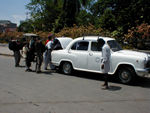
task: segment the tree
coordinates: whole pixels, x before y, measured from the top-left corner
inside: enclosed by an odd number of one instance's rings
[[[38,30],[47,31],[51,31],[53,28],[53,23],[55,23],[55,19],[57,19],[61,11],[62,4],[61,0],[31,0],[31,2],[25,6],[27,7],[27,8],[30,12],[31,18],[33,22],[36,29]]]
[[[116,28],[121,27],[123,28],[124,33],[127,33],[128,29],[137,25],[137,23],[140,24],[144,22],[149,23],[150,23],[149,18],[150,20],[150,15],[148,14],[150,11],[150,6],[149,8],[150,1],[148,0],[127,0],[129,1],[123,0],[97,0],[97,2],[95,2],[91,8],[91,11],[93,15],[99,17],[99,18],[103,18],[102,21],[107,21],[111,24],[107,24],[109,25],[112,24],[116,25]],[[114,23],[112,23],[112,18],[109,18],[109,21],[106,14],[106,9],[108,13],[108,8],[111,12],[111,16],[115,19]],[[101,27],[105,27],[107,26],[103,26]],[[115,28],[110,28],[113,29]],[[112,25],[111,27],[113,27]],[[109,29],[109,26],[108,27]]]
[[[18,28],[18,31],[21,32],[33,32],[34,30],[34,28],[31,22],[29,21],[30,20],[26,21],[20,24]]]
[[[108,9],[106,9],[103,14],[104,15],[100,16],[98,23],[99,23],[99,27],[101,27],[110,31],[114,31],[116,28],[116,22],[115,17],[112,13],[112,10]]]
[[[36,30],[49,31],[53,30],[53,31],[57,32],[64,27],[70,27],[74,25],[72,24],[77,24],[76,17],[83,8],[86,12],[86,10],[85,6],[92,0],[31,0],[31,2],[26,6],[29,11],[30,11],[31,17],[32,20],[36,29]]]
[[[75,19],[76,21],[75,16],[78,15],[76,14],[80,12],[81,8],[81,7],[86,6],[86,5],[88,2],[88,0],[64,0],[63,5],[64,14],[63,12],[64,16],[65,14],[65,18],[64,18],[66,21],[67,26],[69,27],[74,26],[72,25],[76,23]]]
[[[95,24],[92,22],[95,22],[91,20],[94,19],[92,15],[88,12],[85,10],[81,10],[75,18],[76,18],[76,22],[78,26],[84,25],[87,26],[90,24]]]

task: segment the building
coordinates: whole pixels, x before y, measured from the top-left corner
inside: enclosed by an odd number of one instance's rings
[[[5,32],[13,32],[17,30],[17,24],[10,22],[12,21],[6,20],[0,20],[0,33]]]

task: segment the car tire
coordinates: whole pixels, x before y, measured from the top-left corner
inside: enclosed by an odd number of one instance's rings
[[[121,83],[126,84],[132,84],[134,82],[135,76],[136,75],[134,69],[131,67],[121,67],[118,71],[118,77]]]
[[[72,65],[71,63],[67,62],[63,62],[61,68],[63,73],[67,75],[71,74],[73,70]]]

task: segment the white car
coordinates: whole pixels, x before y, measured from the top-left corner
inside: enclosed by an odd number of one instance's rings
[[[85,36],[87,37],[80,37],[75,39],[70,42],[68,46],[64,49],[55,51],[55,49],[52,53],[52,63],[56,66],[60,68],[64,74],[72,74],[70,73],[74,70],[86,71],[89,72],[102,73],[100,66],[101,64],[101,54],[102,56],[101,47],[100,49],[97,45],[97,39],[100,38],[104,39],[105,43],[106,43],[110,46],[111,50],[111,68],[109,74],[112,75],[117,75],[121,82],[127,84],[133,82],[133,81],[136,77],[137,76],[144,76],[148,74],[149,74],[150,66],[150,55],[145,53],[128,50],[122,50],[122,49],[116,41],[115,39],[107,37],[89,36]]]

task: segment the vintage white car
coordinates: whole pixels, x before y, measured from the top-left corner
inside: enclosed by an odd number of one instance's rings
[[[55,66],[59,67],[64,74],[72,74],[70,73],[74,70],[86,71],[89,72],[102,73],[100,66],[101,64],[101,54],[102,56],[101,48],[96,45],[98,45],[97,40],[99,38],[105,39],[104,40],[106,44],[108,44],[111,49],[111,68],[109,74],[112,75],[117,75],[121,82],[125,84],[132,83],[134,79],[135,81],[136,76],[143,76],[148,75],[150,68],[150,55],[145,53],[128,50],[122,50],[122,49],[115,39],[107,37],[89,36],[85,36],[87,37],[80,37],[75,39],[71,41],[65,49],[55,51],[55,49],[52,53],[52,62]]]

